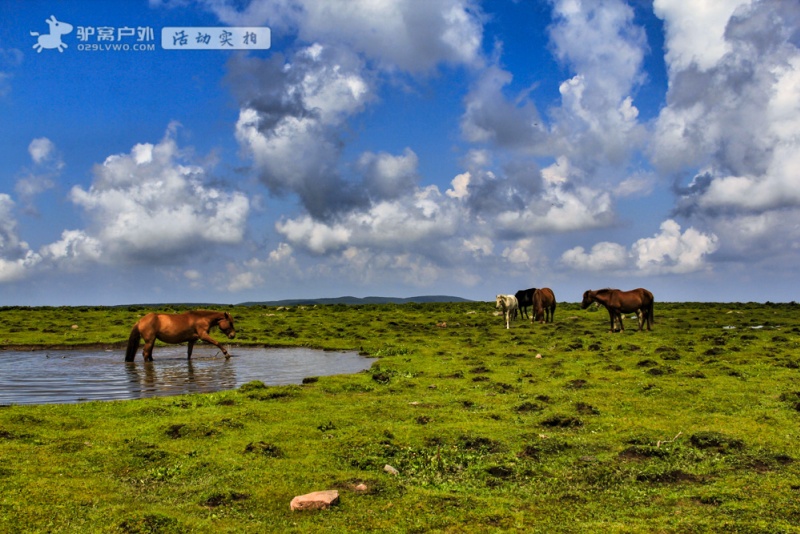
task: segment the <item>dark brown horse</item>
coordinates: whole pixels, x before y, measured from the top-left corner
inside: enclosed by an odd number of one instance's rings
[[[611,332],[615,332],[615,321],[619,321],[620,331],[625,331],[622,322],[622,314],[626,313],[635,312],[637,316],[640,332],[646,322],[647,330],[651,330],[653,319],[654,298],[651,292],[643,288],[639,288],[629,291],[623,291],[616,289],[603,289],[595,291],[588,290],[584,293],[581,308],[585,309],[594,302],[601,304],[608,310],[611,326]]]
[[[192,351],[195,343],[199,340],[215,345],[222,351],[226,358],[230,357],[227,351],[217,341],[210,337],[208,333],[210,329],[216,326],[232,340],[235,336],[234,323],[232,317],[226,312],[220,312],[201,310],[197,310],[178,314],[166,314],[150,313],[141,318],[134,326],[131,331],[126,352],[125,362],[133,362],[142,337],[145,341],[142,354],[145,361],[153,361],[152,352],[156,339],[168,343],[177,343],[188,342],[188,359],[191,359]]]
[[[520,290],[515,293],[518,303],[518,307],[520,311],[523,318],[528,318],[526,308],[533,305],[533,295],[537,288],[529,288],[531,289]]]
[[[554,313],[556,308],[556,301],[553,291],[549,288],[541,288],[534,291],[532,304],[533,310],[533,314],[531,317],[531,324],[539,317],[539,323],[553,322]]]

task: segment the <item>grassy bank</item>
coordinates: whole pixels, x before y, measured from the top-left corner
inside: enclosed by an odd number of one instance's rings
[[[334,306],[307,308],[226,307],[236,320],[238,344],[354,349],[379,358],[369,371],[351,376],[308,378],[302,385],[273,387],[251,382],[234,391],[132,401],[0,407],[0,532],[360,532],[374,530],[404,532],[800,532],[800,306],[761,304],[657,304],[654,331],[638,333],[629,319],[626,333],[608,334],[606,313],[560,303],[554,324],[542,325],[518,321],[507,331],[489,303]],[[137,318],[150,309],[133,308],[3,308],[0,312],[0,346],[104,344],[120,348]],[[340,504],[323,512],[290,512],[289,503],[293,496],[323,489],[339,489]],[[396,476],[383,471],[387,463],[400,471]],[[122,349],[110,355],[124,366]]]

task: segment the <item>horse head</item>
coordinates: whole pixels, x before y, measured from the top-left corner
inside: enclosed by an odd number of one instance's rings
[[[581,304],[581,309],[585,309],[591,305],[594,302],[595,292],[591,290],[584,291],[583,298]]]
[[[51,35],[60,35],[69,34],[73,29],[73,25],[63,22],[57,20],[53,14],[51,17],[45,21],[49,26]]]
[[[229,339],[233,339],[235,336],[235,331],[233,319],[231,315],[227,312],[224,312],[224,317],[219,320],[218,326],[222,332],[226,334]]]

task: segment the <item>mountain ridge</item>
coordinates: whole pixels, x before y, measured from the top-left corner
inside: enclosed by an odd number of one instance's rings
[[[236,304],[240,306],[254,306],[258,305],[269,306],[323,305],[340,304],[350,305],[371,304],[389,304],[428,303],[471,302],[471,300],[453,296],[441,295],[423,295],[403,298],[399,297],[386,297],[374,296],[360,297],[346,296],[331,298],[288,299],[268,301],[250,301]]]

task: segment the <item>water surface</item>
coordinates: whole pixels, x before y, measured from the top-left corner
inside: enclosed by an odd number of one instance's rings
[[[195,346],[191,360],[186,360],[186,346],[156,346],[153,355],[155,362],[144,362],[139,351],[134,362],[124,363],[124,350],[70,350],[0,351],[0,405],[20,404],[70,403],[94,400],[117,400],[191,393],[204,393],[233,389],[253,380],[259,380],[268,385],[300,384],[305,377],[356,373],[370,367],[374,360],[359,355],[355,352],[334,352],[300,348],[230,348],[231,358],[226,360],[214,346]]]

